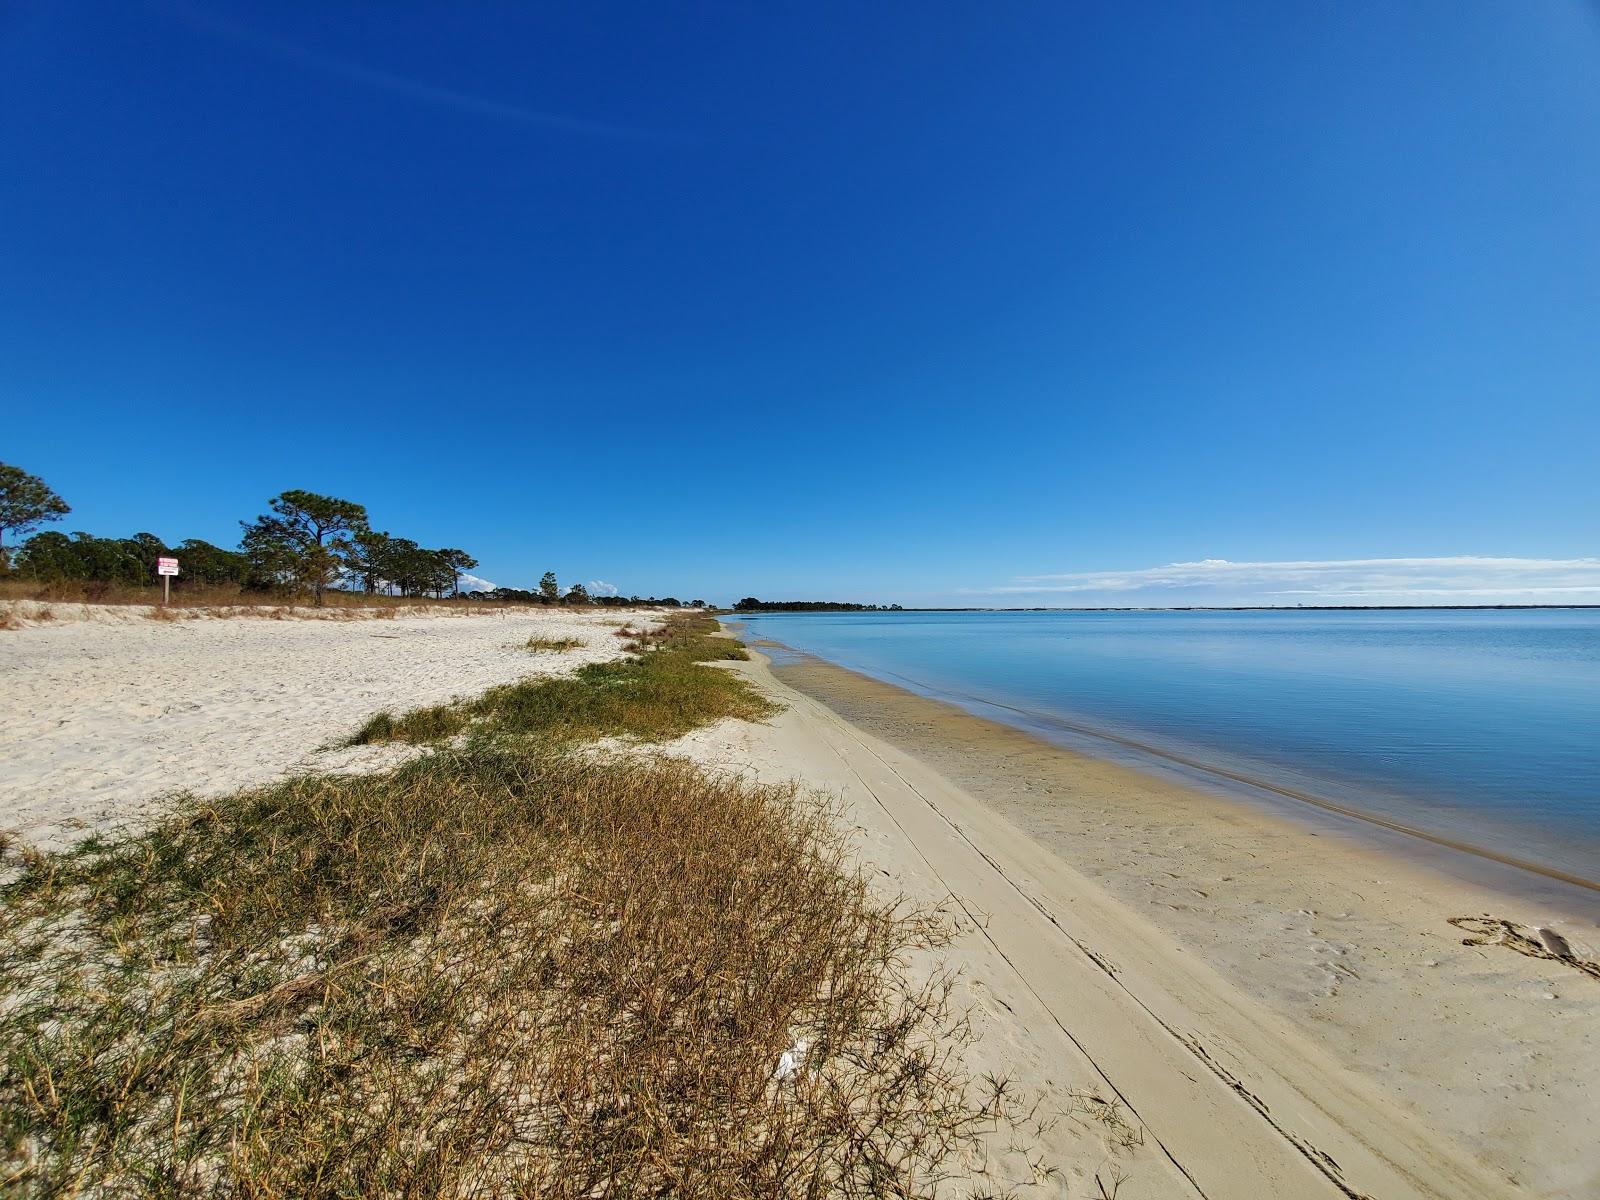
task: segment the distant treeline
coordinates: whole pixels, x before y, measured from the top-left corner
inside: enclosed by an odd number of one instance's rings
[[[581,603],[612,607],[655,606],[675,609],[684,607],[705,608],[707,603],[699,598],[686,603],[674,597],[665,598],[613,595],[591,595],[583,584],[574,584],[563,597],[557,588],[558,601],[548,598],[544,592],[502,587],[487,591],[470,591],[462,594],[470,599],[530,604],[553,603]]]
[[[744,597],[734,605],[734,611],[749,612],[803,611],[810,612],[861,612],[904,611],[899,604],[886,605],[815,601],[763,601],[753,597]]]
[[[460,595],[461,577],[479,563],[459,548],[429,549],[410,539],[372,528],[364,505],[300,490],[286,491],[268,501],[269,512],[241,524],[240,547],[229,550],[192,537],[172,546],[146,531],[124,538],[34,530],[71,512],[70,507],[41,480],[16,467],[0,463],[0,572],[44,583],[79,583],[90,596],[102,588],[154,586],[158,558],[177,557],[181,574],[172,582],[177,589],[229,585],[247,591],[310,594],[317,604],[328,589],[410,597]],[[505,588],[465,593],[472,598],[526,604],[648,604],[682,607],[677,598],[592,597],[583,584],[574,584],[563,593],[553,572],[546,572],[535,591]],[[8,549],[3,538],[31,533],[18,549]]]

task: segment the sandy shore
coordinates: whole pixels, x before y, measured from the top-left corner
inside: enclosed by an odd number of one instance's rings
[[[409,752],[404,746],[331,748],[379,710],[399,711],[469,696],[528,675],[565,672],[622,653],[613,629],[636,614],[542,610],[460,618],[436,609],[388,619],[274,620],[251,616],[154,621],[138,610],[61,605],[52,621],[0,634],[0,828],[41,849],[66,845],[170,792],[220,793],[305,771],[378,768]],[[558,654],[529,652],[524,644],[534,636],[583,641],[583,647]]]
[[[723,724],[683,743],[695,759],[837,792],[862,830],[864,854],[894,887],[927,900],[954,899],[965,929],[951,955],[983,1033],[980,1068],[1011,1074],[1063,1116],[1042,1146],[1049,1161],[1066,1167],[1065,1194],[1097,1196],[1093,1174],[1126,1173],[1120,1197],[1573,1197],[1600,1194],[1600,1045],[1600,981],[1557,959],[1529,957],[1502,943],[1468,947],[1450,918],[1492,915],[1526,927],[1555,927],[1593,958],[1594,895],[1536,879],[1514,892],[1500,869],[1382,840],[1324,815],[1307,823],[1125,767],[1074,755],[1013,729],[814,660],[769,671],[763,663],[740,665],[788,707],[767,726]],[[1113,1100],[1125,1127],[1091,1121],[1096,1099]],[[1001,1177],[1026,1178],[1025,1164],[1013,1156]]]
[[[1501,942],[1469,946],[1451,918],[1494,916],[1527,931],[1558,930],[1580,957],[1594,957],[1595,896],[1545,880],[1514,889],[1506,870],[1321,816],[1301,819],[1048,745],[1022,732],[815,661],[772,669],[761,659],[717,667],[744,672],[784,707],[769,723],[723,722],[670,747],[714,768],[802,783],[837,796],[884,888],[951,911],[960,932],[943,956],[978,1035],[970,1067],[1011,1079],[1045,1125],[997,1135],[972,1175],[1074,1197],[1373,1197],[1573,1197],[1600,1194],[1599,982],[1561,959],[1530,957]],[[219,792],[297,772],[384,766],[396,748],[328,749],[373,713],[439,702],[531,674],[560,672],[619,653],[613,623],[636,616],[558,611],[463,619],[144,621],[120,615],[0,633],[0,823],[39,845],[65,844],[172,791]],[[581,650],[534,656],[523,645],[532,636],[581,639]]]

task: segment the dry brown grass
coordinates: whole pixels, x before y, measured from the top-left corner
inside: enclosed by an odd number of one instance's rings
[[[826,811],[788,791],[711,778],[682,763],[613,762],[480,745],[465,753],[438,753],[386,777],[301,780],[215,802],[186,804],[145,836],[64,856],[37,856],[5,893],[0,979],[12,1001],[1,1021],[0,1125],[10,1186],[27,1195],[77,1190],[170,1195],[465,1195],[762,1197],[926,1195],[994,1116],[993,1097],[954,1066],[944,987],[908,973],[910,952],[943,935],[938,920],[877,899],[851,863],[846,838]],[[781,1054],[804,1042],[795,1071],[779,1072]]]
[[[343,620],[423,614],[462,616],[484,616],[535,612],[595,612],[593,607],[568,608],[451,598],[403,597],[327,591],[322,606],[313,605],[307,596],[287,596],[279,592],[248,591],[236,586],[208,586],[180,580],[167,606],[187,616],[289,618]],[[14,574],[0,577],[0,603],[99,605],[128,608],[161,607],[161,589],[85,581],[38,582]],[[32,613],[17,613],[20,618],[32,618]]]
[[[248,591],[235,586],[207,586],[181,582],[172,592],[170,608],[236,615],[269,615],[279,608],[301,616],[314,614],[322,617],[367,616],[407,611],[436,610],[475,615],[528,610],[529,606],[424,597],[396,597],[344,592],[325,592],[323,606],[316,607],[305,597],[286,599],[281,593]],[[0,580],[0,600],[120,606],[161,606],[161,587],[137,587],[86,581],[41,582],[12,576]]]
[[[581,639],[569,638],[561,638],[557,639],[534,636],[529,638],[525,645],[528,650],[537,653],[562,653],[583,647],[585,643]]]

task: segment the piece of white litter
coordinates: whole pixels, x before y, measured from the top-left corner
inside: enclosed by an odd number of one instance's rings
[[[779,1059],[775,1075],[778,1080],[786,1080],[798,1072],[808,1050],[808,1043],[807,1039],[802,1038],[797,1040],[793,1046],[782,1053]]]

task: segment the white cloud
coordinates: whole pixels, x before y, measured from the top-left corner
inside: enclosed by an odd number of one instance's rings
[[[586,584],[587,590],[591,596],[600,596],[611,597],[619,594],[618,586],[602,580],[593,580]]]
[[[1210,559],[1122,571],[1091,571],[1019,576],[1004,585],[965,589],[963,594],[1005,597],[1071,597],[1076,604],[1098,598],[1107,603],[1203,604],[1258,603],[1600,603],[1600,558],[1544,559],[1471,556],[1244,562]]]
[[[492,591],[499,585],[475,575],[463,573],[460,577],[459,587],[461,591]]]

